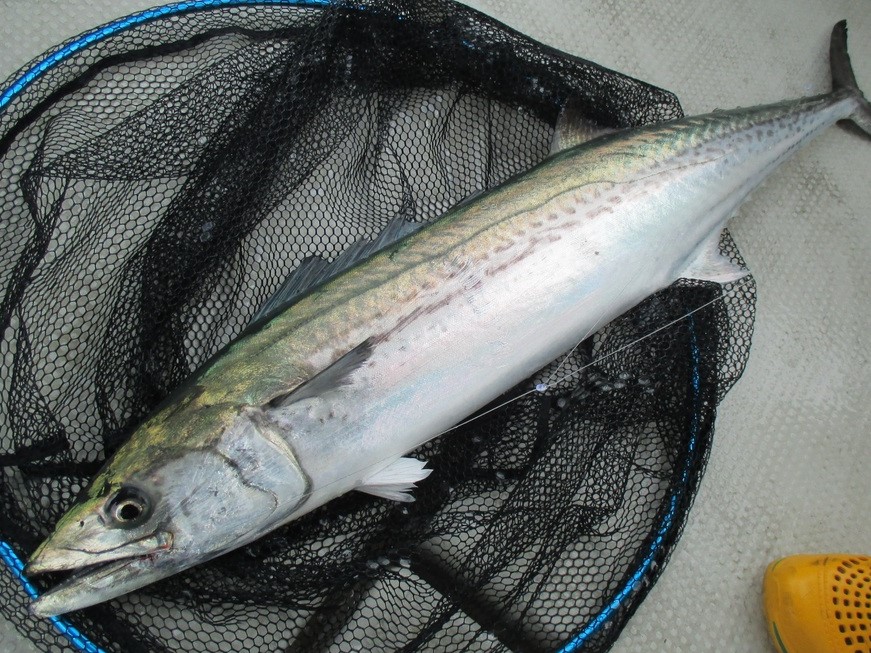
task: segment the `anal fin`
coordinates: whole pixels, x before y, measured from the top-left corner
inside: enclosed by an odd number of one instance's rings
[[[414,502],[414,498],[410,493],[416,483],[428,477],[433,470],[425,468],[426,463],[413,458],[403,457],[395,461],[388,466],[364,480],[362,484],[356,488],[358,491],[391,500],[402,502]]]
[[[696,251],[692,257],[688,259],[688,264],[678,277],[716,282],[722,284],[738,280],[748,275],[749,271],[739,266],[720,252],[720,232],[718,231],[715,235],[704,241]]]

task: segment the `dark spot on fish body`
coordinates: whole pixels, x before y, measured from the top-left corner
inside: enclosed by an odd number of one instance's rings
[[[613,213],[613,210],[609,207],[600,207],[587,213],[587,217],[591,219],[596,218],[605,213]]]
[[[190,504],[192,497],[190,496],[185,497],[179,502],[178,509],[183,516],[188,517],[191,515]]]
[[[477,276],[467,281],[466,286],[467,290],[478,290],[482,287],[483,281]]]

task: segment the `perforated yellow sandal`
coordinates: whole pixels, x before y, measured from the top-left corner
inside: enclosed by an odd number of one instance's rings
[[[792,555],[769,565],[764,577],[764,604],[769,633],[778,653],[871,653],[871,558],[852,554]]]

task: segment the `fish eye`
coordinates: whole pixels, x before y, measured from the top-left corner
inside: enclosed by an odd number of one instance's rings
[[[146,496],[140,490],[130,487],[122,487],[110,501],[107,506],[107,511],[113,521],[122,526],[135,526],[141,523],[149,516],[150,504]]]

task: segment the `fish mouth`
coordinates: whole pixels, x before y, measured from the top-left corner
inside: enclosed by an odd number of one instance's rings
[[[135,553],[119,558],[70,567],[65,567],[72,572],[66,579],[37,598],[30,606],[30,614],[39,617],[51,617],[87,607],[126,594],[174,573],[190,565],[189,556],[180,555],[168,545],[145,553]]]
[[[177,565],[173,564],[167,565],[163,564],[171,555],[169,551],[148,554],[136,555],[124,559],[98,563],[75,570],[65,581],[44,593],[31,603],[30,612],[33,616],[48,618],[90,606],[125,594],[174,573]]]
[[[25,574],[32,576],[50,572],[83,570],[93,568],[102,563],[148,556],[159,552],[168,550],[172,547],[173,537],[172,533],[167,531],[159,531],[148,536],[113,547],[95,551],[82,548],[53,544],[50,538],[33,553],[25,569]]]

